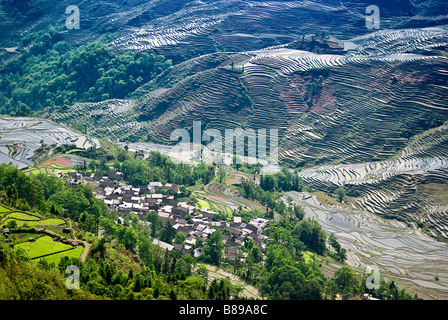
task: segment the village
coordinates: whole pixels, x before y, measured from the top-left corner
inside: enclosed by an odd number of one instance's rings
[[[232,221],[217,221],[217,212],[204,207],[199,209],[187,201],[178,201],[175,195],[181,193],[178,185],[169,183],[163,184],[157,181],[151,182],[147,185],[136,187],[123,183],[123,174],[111,168],[107,175],[71,172],[63,175],[60,171],[57,176],[69,178],[70,184],[74,185],[82,183],[89,184],[94,188],[97,198],[103,200],[110,210],[116,211],[121,221],[125,215],[132,213],[137,214],[142,225],[149,226],[150,222],[145,220],[146,215],[151,211],[157,212],[159,219],[164,222],[168,221],[177,232],[186,236],[183,244],[171,244],[153,238],[152,243],[170,251],[174,250],[182,254],[189,254],[198,258],[201,254],[201,250],[195,246],[198,239],[207,240],[208,235],[219,229],[223,234],[223,257],[232,266],[245,259],[248,255],[240,249],[245,240],[250,240],[264,252],[267,238],[262,232],[269,225],[270,219],[255,217],[247,223],[243,222],[241,217],[234,216]]]

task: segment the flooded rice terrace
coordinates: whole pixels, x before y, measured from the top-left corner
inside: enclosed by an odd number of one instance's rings
[[[49,120],[29,117],[12,117],[2,116],[0,119],[0,163],[11,163],[21,169],[33,166],[31,158],[36,150],[40,148],[42,144],[56,146],[64,144],[77,146],[75,147],[88,149],[91,146],[101,147],[98,139],[92,138],[84,134],[77,132],[70,128],[64,125],[55,123]]]
[[[315,196],[305,192],[285,192],[284,197],[291,196],[295,202],[303,206],[307,217],[317,219],[325,231],[329,234],[334,233],[343,248],[347,249],[347,264],[356,268],[361,271],[369,269],[379,269],[380,277],[394,280],[401,288],[405,288],[413,294],[417,293],[420,298],[427,299],[448,299],[448,246],[431,238],[420,231],[409,227],[405,224],[396,220],[384,219],[372,213],[365,211],[354,211],[341,208],[326,207],[319,202]],[[332,182],[338,185],[349,182],[356,183],[370,181],[377,181],[399,173],[417,172],[445,168],[448,162],[445,157],[434,159],[414,159],[410,161],[399,158],[392,161],[346,165],[332,166],[333,171],[323,167],[315,168],[301,172],[302,177]],[[146,154],[150,151],[158,151],[170,156],[170,147],[144,143],[130,144],[130,149],[141,150]],[[343,174],[344,170],[352,174]],[[436,275],[440,280],[435,280]]]
[[[325,231],[329,233],[334,233],[343,248],[347,249],[347,264],[361,270],[379,268],[381,277],[392,279],[400,286],[424,299],[448,299],[448,248],[446,244],[436,241],[418,230],[412,229],[403,223],[396,220],[386,220],[366,211],[350,211],[339,208],[328,208],[322,205],[315,196],[305,192],[286,192],[284,197],[291,196],[295,202],[303,206],[307,217],[317,219]],[[436,275],[440,281],[434,280]]]
[[[446,244],[438,242],[419,231],[411,228],[396,220],[387,220],[366,211],[353,211],[340,208],[326,207],[319,202],[315,196],[305,192],[285,192],[284,197],[291,196],[295,202],[303,206],[307,217],[317,219],[327,234],[334,233],[343,248],[347,249],[347,264],[362,271],[368,268],[379,268],[381,277],[394,280],[400,286],[424,299],[448,299],[448,248]],[[90,145],[99,145],[98,141],[67,128],[42,119],[1,117],[0,122],[0,156],[6,158],[0,161],[18,163],[20,168],[32,165],[28,159],[43,141],[47,144],[58,144],[67,143],[86,148]],[[446,167],[446,158],[433,163],[423,162],[414,163],[402,162],[397,168],[397,162],[393,163],[384,162],[371,167],[362,164],[358,167],[335,166],[332,170],[312,170],[302,172],[305,178],[331,181],[336,184],[364,181],[370,178],[376,180],[385,178],[384,173],[388,176],[396,172],[422,170],[437,167]],[[158,151],[171,157],[171,146],[145,143],[129,144],[129,150],[142,151],[147,155],[151,151]],[[12,155],[8,147],[15,143],[22,151]],[[235,200],[235,197],[228,196],[227,201]],[[352,174],[342,174],[348,169]],[[436,275],[440,280],[435,280]]]

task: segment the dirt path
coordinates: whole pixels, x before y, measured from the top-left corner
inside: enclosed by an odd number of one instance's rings
[[[83,249],[79,259],[84,263],[86,262],[88,254],[89,254],[91,248],[91,244],[87,242],[82,240],[78,240],[76,237],[76,235],[74,232],[74,240],[78,241],[83,243]],[[71,230],[73,230],[71,221],[70,220],[69,225]]]

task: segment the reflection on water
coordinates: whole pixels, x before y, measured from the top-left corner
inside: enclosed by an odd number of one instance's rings
[[[351,211],[340,208],[325,208],[315,197],[305,192],[287,192],[284,197],[291,196],[294,202],[304,206],[306,217],[317,219],[327,234],[334,233],[343,248],[347,249],[347,264],[364,271],[369,266],[375,266],[379,267],[383,276],[394,280],[400,285],[405,287],[412,293],[418,293],[419,297],[438,299],[448,299],[448,293],[448,247],[443,243],[436,241],[417,230],[407,227],[404,223],[394,220],[386,220],[365,211]],[[433,279],[437,274],[439,281]]]

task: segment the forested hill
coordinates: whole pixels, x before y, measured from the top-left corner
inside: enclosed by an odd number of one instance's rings
[[[0,234],[0,275],[5,281],[0,282],[0,299],[201,299],[205,300],[239,298],[242,288],[225,279],[208,282],[207,270],[200,264],[209,263],[219,266],[223,260],[222,251],[223,232],[218,230],[202,242],[195,245],[204,252],[198,258],[187,254],[180,255],[174,250],[170,252],[152,243],[153,236],[169,242],[180,240],[170,223],[162,223],[156,214],[149,214],[145,220],[153,226],[149,231],[135,214],[124,215],[121,221],[115,211],[109,211],[103,201],[96,198],[91,186],[82,184],[71,186],[64,179],[44,174],[27,175],[14,167],[2,164],[0,168],[0,222],[12,212],[20,212],[24,215],[38,215],[44,218],[64,218],[76,232],[76,238],[86,243],[88,255],[82,259],[63,257],[57,263],[49,262],[44,259],[32,260],[27,251],[17,246],[14,250]],[[365,285],[368,274],[359,274],[352,268],[345,266],[336,271],[333,278],[325,276],[315,259],[322,256],[343,261],[343,252],[335,237],[328,237],[328,243],[341,254],[337,256],[328,251],[326,234],[315,220],[305,219],[299,208],[295,208],[296,213],[287,219],[280,219],[264,231],[271,240],[266,248],[264,263],[261,263],[261,251],[251,241],[247,241],[238,248],[248,255],[242,270],[244,279],[259,289],[262,295],[270,299],[328,299],[357,297],[367,292],[379,298],[412,299],[411,295],[404,290],[399,290],[392,281],[381,280],[381,287],[376,290],[368,290]],[[66,277],[65,271],[68,265],[76,265],[80,271],[80,290],[71,291],[64,284]],[[153,153],[152,166],[155,172],[171,171],[174,167],[167,158]],[[37,237],[36,227],[9,223],[7,225],[13,233]],[[271,193],[247,185],[244,189],[252,188],[248,194],[260,201],[268,194],[276,195],[273,189]],[[264,182],[260,188],[282,187],[277,181],[278,177],[271,177],[271,183]],[[183,187],[179,199],[195,202],[194,197]],[[137,165],[135,161],[126,164],[129,177],[140,174],[137,170],[129,170]],[[197,176],[197,183],[201,184],[211,177]],[[279,207],[274,206],[271,210],[288,211]],[[155,159],[162,160],[157,166]]]
[[[113,98],[124,98],[130,93],[171,66],[171,62],[163,57],[145,53],[139,54],[128,52],[118,55],[112,53],[106,44],[99,42],[93,42],[71,50],[70,44],[58,40],[58,34],[53,30],[49,32],[32,33],[22,38],[21,43],[23,47],[30,46],[18,59],[14,59],[1,71],[2,77],[0,84],[0,114],[23,115],[29,115],[31,112],[41,110],[46,107],[71,105],[77,102],[92,102],[105,100]]]

